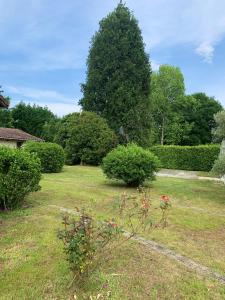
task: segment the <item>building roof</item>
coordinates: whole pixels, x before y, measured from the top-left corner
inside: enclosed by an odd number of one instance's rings
[[[7,108],[8,108],[9,104],[7,100],[0,94],[0,107]]]
[[[0,140],[6,140],[23,141],[33,140],[36,141],[43,141],[43,140],[39,138],[29,134],[19,129],[9,128],[1,128],[0,126]]]

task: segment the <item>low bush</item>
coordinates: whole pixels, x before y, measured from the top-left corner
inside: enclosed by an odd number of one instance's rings
[[[103,158],[117,143],[117,139],[115,134],[109,127],[106,120],[95,113],[91,112],[84,112],[80,113],[74,113],[64,117],[61,121],[60,128],[56,137],[55,141],[64,147],[68,164],[86,164],[97,165],[101,163]]]
[[[39,189],[39,182],[41,178],[41,166],[39,158],[32,154],[22,151],[15,149],[5,148],[1,147],[0,150],[0,208],[5,210],[9,209],[13,209],[17,207],[21,206],[26,195]]]
[[[215,162],[214,164],[211,172],[216,175],[217,175],[221,177],[225,175],[225,155],[221,155]]]
[[[104,172],[108,178],[122,180],[128,185],[135,186],[139,186],[144,183],[145,180],[155,180],[155,172],[159,170],[160,163],[159,159],[152,153],[148,150],[146,150],[134,144],[131,144],[126,146],[119,146],[115,149],[110,152],[103,160],[102,168]]]
[[[63,241],[66,258],[69,263],[70,268],[74,275],[72,283],[80,283],[88,278],[100,265],[109,260],[114,256],[115,250],[140,232],[153,230],[156,228],[165,228],[168,224],[168,216],[171,206],[170,198],[166,195],[162,195],[160,203],[161,217],[158,218],[159,214],[152,205],[152,201],[150,197],[150,190],[142,187],[134,194],[130,194],[123,192],[121,196],[114,198],[113,204],[115,215],[113,219],[103,221],[86,213],[84,209],[76,209],[73,214],[65,214],[62,218],[62,227],[58,232],[58,238]],[[99,299],[103,299],[101,296]]]
[[[47,173],[56,173],[61,171],[63,167],[65,159],[64,151],[62,147],[59,145],[54,143],[42,142],[37,142],[29,141],[31,142],[27,142],[24,146],[24,150],[31,153],[35,153],[39,158],[41,162],[41,164],[42,172]]]
[[[212,145],[188,146],[155,146],[149,149],[160,159],[163,168],[170,169],[190,170],[195,171],[210,171],[213,165],[219,154],[220,146],[214,144]]]

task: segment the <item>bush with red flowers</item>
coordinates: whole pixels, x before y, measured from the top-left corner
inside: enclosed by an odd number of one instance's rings
[[[158,223],[154,224],[152,218],[153,214],[151,210],[151,201],[149,189],[139,188],[138,193],[131,195],[124,192],[119,198],[115,199],[114,208],[118,210],[115,214],[118,219],[113,218],[105,222],[99,221],[82,210],[77,212],[77,217],[72,217],[66,214],[63,218],[63,229],[59,231],[58,236],[63,242],[66,255],[73,273],[76,280],[81,280],[85,278],[106,259],[110,258],[112,254],[112,249],[118,248],[121,242],[127,241],[134,236],[141,232],[148,229],[167,225],[167,211],[170,206],[170,200],[168,196],[164,195],[161,198],[161,202],[160,207],[162,211],[162,218]]]

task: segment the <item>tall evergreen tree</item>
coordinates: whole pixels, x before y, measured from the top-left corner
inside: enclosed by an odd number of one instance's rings
[[[116,9],[100,22],[100,28],[93,37],[87,62],[87,76],[86,83],[82,85],[83,99],[80,100],[83,110],[92,111],[106,118],[111,128],[112,128],[124,138],[124,141],[133,141],[138,143],[143,146],[148,144],[151,120],[149,94],[150,92],[150,83],[151,69],[148,56],[145,52],[141,31],[135,18],[128,8],[120,1]]]

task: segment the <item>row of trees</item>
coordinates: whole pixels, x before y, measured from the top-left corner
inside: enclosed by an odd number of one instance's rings
[[[11,127],[21,129],[31,134],[42,138],[46,138],[46,132],[45,126],[49,126],[49,124],[54,124],[60,119],[54,115],[47,107],[43,107],[36,105],[31,105],[22,102],[10,109],[0,109],[0,127],[6,127],[10,128]],[[47,137],[47,140],[52,140],[52,137]]]
[[[82,85],[83,97],[80,102],[83,111],[93,112],[105,119],[109,126],[116,134],[120,143],[134,142],[145,147],[156,144],[193,145],[212,143],[212,129],[215,125],[214,114],[222,110],[221,104],[213,98],[201,93],[186,95],[183,75],[179,68],[168,65],[161,65],[158,72],[152,72],[149,57],[145,52],[144,44],[138,23],[134,16],[121,1],[114,11],[100,22],[100,27],[92,39],[87,64],[87,75],[86,82]],[[41,137],[48,141],[53,141],[57,139],[56,135],[67,120],[67,116],[61,120],[46,108],[19,103],[13,110],[0,110],[0,126],[20,128],[31,134]]]

